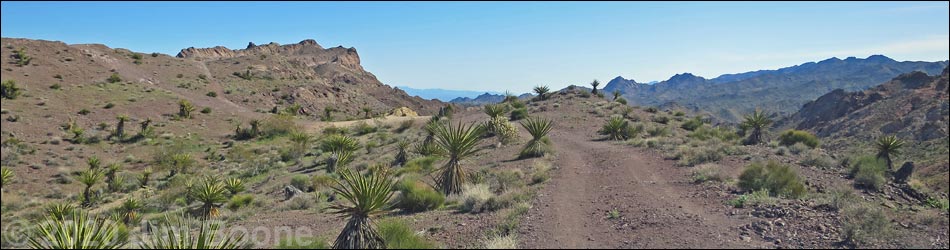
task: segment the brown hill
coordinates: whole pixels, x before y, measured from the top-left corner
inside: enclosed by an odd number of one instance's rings
[[[874,139],[882,135],[895,135],[907,141],[908,148],[905,152],[904,160],[928,164],[920,173],[940,180],[932,180],[946,190],[947,181],[948,123],[948,71],[946,67],[940,75],[930,76],[925,73],[917,71],[901,75],[885,83],[865,91],[855,92],[848,92],[838,89],[804,105],[802,109],[784,122],[789,126],[812,131],[826,139],[828,145],[834,147],[858,146],[858,148],[867,148]]]

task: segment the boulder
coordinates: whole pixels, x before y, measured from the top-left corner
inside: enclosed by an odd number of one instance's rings
[[[906,162],[902,167],[898,169],[898,171],[894,173],[895,182],[900,183],[906,183],[909,179],[913,173],[914,169],[914,163],[912,162]]]
[[[413,117],[419,116],[418,115],[418,113],[407,107],[400,107],[394,109],[390,112],[389,113],[390,116]]]

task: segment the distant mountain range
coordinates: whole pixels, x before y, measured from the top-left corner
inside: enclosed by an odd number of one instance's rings
[[[806,103],[836,89],[842,89],[846,91],[862,91],[905,73],[920,71],[933,75],[939,74],[948,65],[948,61],[932,62],[904,61],[900,62],[881,55],[874,55],[864,59],[852,57],[844,59],[832,58],[818,62],[810,62],[795,66],[773,70],[764,70],[735,74],[726,74],[712,79],[708,79],[688,73],[677,74],[667,80],[654,84],[642,84],[630,79],[618,77],[610,81],[603,89],[608,93],[618,89],[632,105],[643,105],[664,107],[679,105],[695,112],[706,113],[717,121],[736,122],[745,114],[751,112],[757,108],[783,116],[788,116],[796,112]]]
[[[506,95],[500,94],[495,94],[485,93],[474,98],[465,97],[461,97],[450,100],[449,102],[458,104],[467,105],[481,105],[498,103],[503,101]],[[534,97],[534,95],[529,93],[525,93],[518,96],[519,99],[526,99]]]
[[[424,99],[436,99],[445,102],[461,97],[474,98],[480,95],[485,94],[491,94],[502,95],[499,92],[485,91],[451,90],[434,88],[436,89],[419,89],[413,88],[406,86],[398,86],[396,87],[406,92],[407,94],[420,97]]]

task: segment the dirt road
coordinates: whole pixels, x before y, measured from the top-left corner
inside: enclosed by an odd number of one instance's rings
[[[710,197],[704,198],[699,195],[702,187],[688,183],[688,170],[674,166],[672,161],[663,160],[660,156],[640,149],[594,140],[598,138],[589,128],[575,129],[559,125],[550,136],[554,143],[558,156],[557,162],[558,170],[533,203],[533,207],[523,220],[520,229],[520,248],[703,248],[755,247],[739,239],[736,230],[743,222],[726,216],[726,208],[718,198]],[[616,218],[607,218],[610,211],[616,211]]]

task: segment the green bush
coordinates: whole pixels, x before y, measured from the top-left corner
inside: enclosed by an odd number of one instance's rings
[[[654,116],[652,119],[653,122],[663,124],[668,124],[670,120],[670,118],[664,115],[660,115],[658,116]]]
[[[280,114],[276,115],[273,115],[267,118],[262,121],[260,126],[262,134],[266,137],[273,137],[280,136],[288,134],[293,131],[299,131],[300,127],[295,123],[293,116],[287,115]]]
[[[206,96],[211,97],[217,97],[217,93],[213,91],[211,91],[207,93],[206,92]]]
[[[693,117],[693,118],[686,121],[681,125],[681,129],[682,128],[689,131],[694,131],[699,128],[703,126],[704,123],[701,117]]]
[[[413,178],[410,178],[401,180],[394,188],[401,192],[394,207],[410,212],[422,212],[437,209],[443,205],[445,201],[445,196],[428,185],[418,181]]]
[[[726,174],[722,173],[722,166],[714,164],[704,164],[696,167],[692,172],[692,179],[695,183],[714,182],[722,182],[728,180],[729,178]]]
[[[819,152],[818,150],[814,150],[808,152],[805,156],[805,158],[800,162],[802,165],[814,167],[822,169],[830,169],[836,166],[837,162],[832,158]]]
[[[740,196],[733,200],[729,201],[729,204],[737,208],[742,208],[746,206],[767,205],[774,204],[777,202],[774,198],[770,196],[770,191],[763,189],[747,194],[740,195]]]
[[[295,175],[291,178],[290,185],[295,187],[303,191],[310,191],[311,187],[311,182],[310,178],[306,175],[300,174],[296,175]]]
[[[887,168],[886,161],[873,156],[863,156],[854,161],[853,162],[850,167],[850,173],[854,180],[856,186],[863,187],[875,190],[880,190],[886,183],[885,175]]]
[[[113,73],[106,81],[109,83],[117,83],[122,81],[122,80],[118,74],[119,73]]]
[[[21,88],[19,88],[14,80],[8,80],[2,82],[2,85],[0,85],[0,94],[2,94],[2,98],[9,99],[16,99],[21,93]]]
[[[203,114],[209,114],[213,111],[212,110],[210,107],[207,107],[203,108],[200,112]]]
[[[436,244],[428,241],[423,237],[419,235],[417,235],[413,229],[403,221],[399,219],[392,218],[382,220],[377,223],[378,234],[382,237],[387,249],[434,249],[438,248]]]
[[[734,131],[728,128],[722,127],[713,127],[701,125],[695,129],[691,130],[692,132],[688,133],[687,137],[704,141],[715,138],[725,142],[730,141],[736,140],[740,138],[738,134]],[[689,121],[688,121],[682,126],[686,126]]]
[[[250,205],[254,202],[254,196],[250,194],[245,194],[243,195],[237,195],[233,196],[227,206],[228,209],[233,210],[237,210],[241,208],[246,207]]]
[[[503,192],[523,187],[526,183],[523,181],[524,173],[518,169],[513,170],[505,170],[496,172],[493,174],[492,185],[493,189],[498,193],[503,193]]]
[[[510,115],[510,119],[511,121],[515,121],[523,119],[528,117],[528,113],[526,108],[519,108],[511,111]]]
[[[402,175],[408,173],[416,173],[427,174],[434,170],[436,162],[442,159],[436,156],[427,156],[413,159],[408,161],[403,167],[397,170],[397,176]]]
[[[820,142],[818,138],[814,135],[809,132],[805,131],[797,130],[788,130],[781,133],[779,137],[780,145],[789,146],[795,145],[797,143],[802,143],[807,146],[811,148],[817,148]]]
[[[764,165],[760,162],[756,162],[746,167],[739,177],[738,187],[747,191],[766,189],[773,195],[783,196],[790,198],[798,198],[805,194],[806,188],[797,173],[789,166],[777,163],[778,162],[770,161]]]
[[[360,121],[355,124],[352,129],[353,129],[353,133],[359,136],[377,132],[378,131],[378,127],[369,125],[369,124],[363,121]]]
[[[321,239],[314,238],[308,237],[298,237],[300,238],[282,239],[279,243],[279,245],[275,248],[280,249],[330,249],[329,244],[325,240]]]
[[[649,129],[647,129],[647,133],[652,137],[660,137],[667,136],[671,134],[671,132],[669,128],[664,126],[656,126]]]

